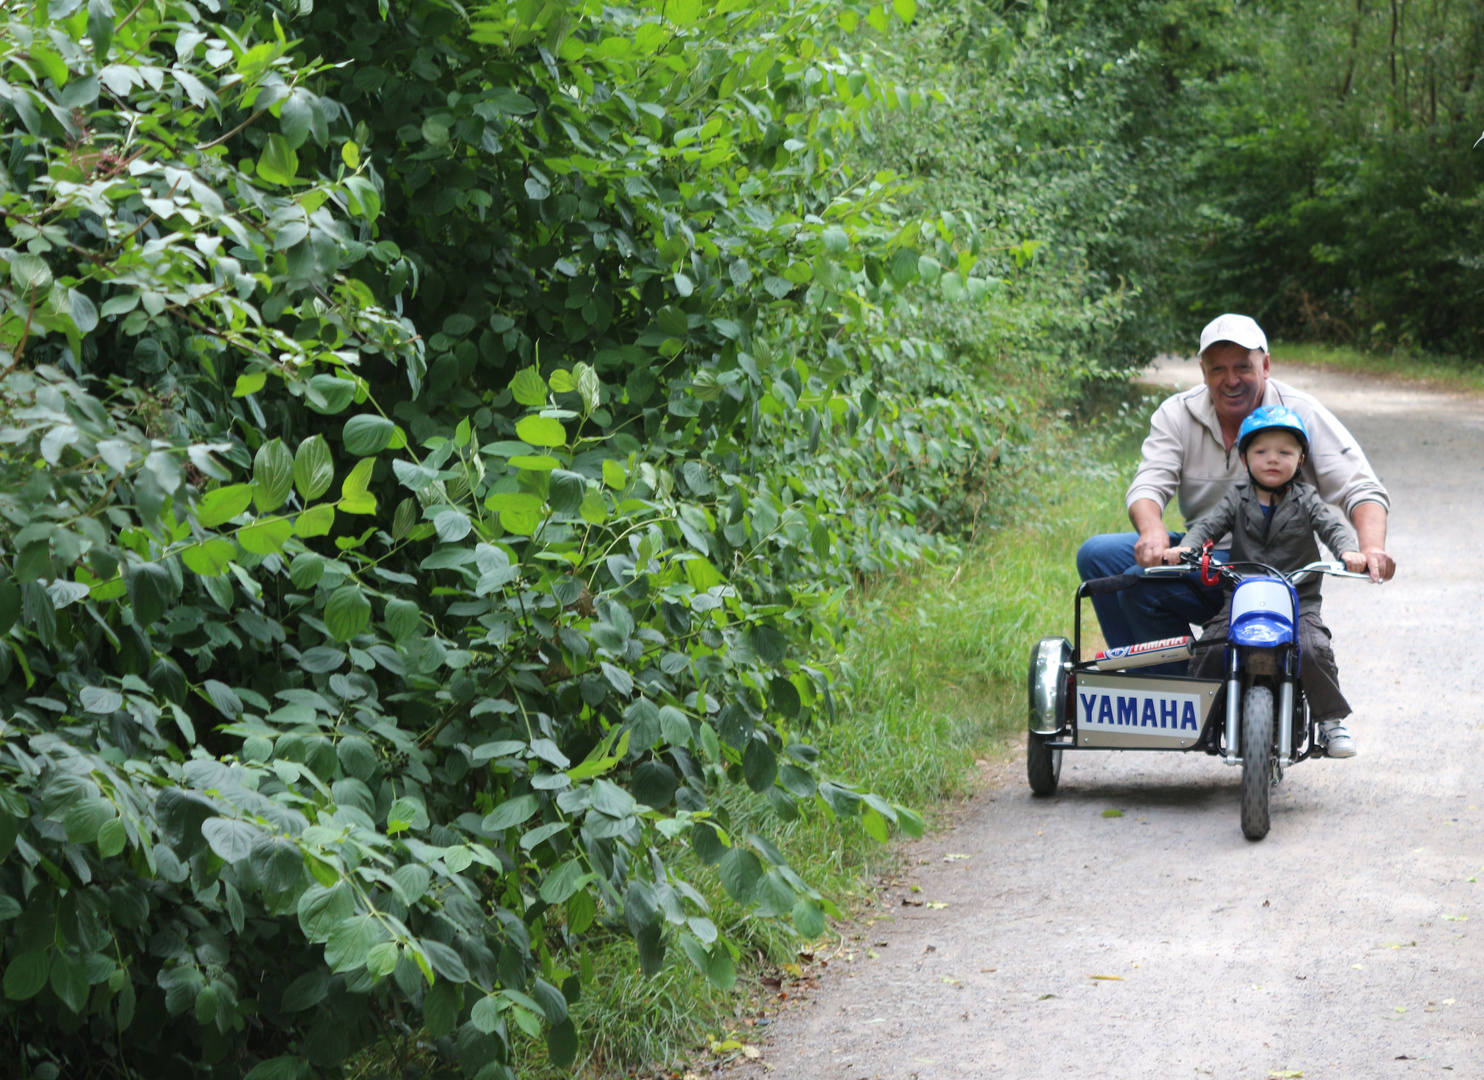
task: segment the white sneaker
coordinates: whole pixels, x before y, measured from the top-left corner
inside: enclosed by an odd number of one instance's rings
[[[1354,740],[1341,720],[1319,722],[1318,728],[1326,749],[1327,756],[1334,758],[1350,758],[1355,756],[1357,752]]]

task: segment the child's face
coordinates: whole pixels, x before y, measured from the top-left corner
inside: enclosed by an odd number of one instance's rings
[[[1270,430],[1257,434],[1248,446],[1244,459],[1248,469],[1263,485],[1273,488],[1280,487],[1292,480],[1303,458],[1303,452],[1298,439],[1288,431]]]

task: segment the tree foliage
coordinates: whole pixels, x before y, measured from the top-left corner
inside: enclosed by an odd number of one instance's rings
[[[1414,5],[1397,0],[1327,0],[1323,3],[1239,5],[1239,16],[1211,38],[1228,58],[1221,73],[1203,88],[1202,123],[1190,177],[1199,225],[1179,262],[1186,272],[1177,286],[1186,303],[1248,310],[1276,334],[1382,348],[1420,348],[1478,357],[1484,349],[1484,328],[1472,298],[1481,287],[1478,150],[1484,17],[1477,5],[1449,2]]]
[[[896,72],[903,81],[943,88],[924,114],[886,116],[861,154],[872,161],[891,164],[919,183],[903,204],[914,209],[947,205],[972,209],[983,232],[985,276],[1000,283],[987,304],[970,312],[927,302],[922,311],[928,331],[995,370],[1011,374],[1033,365],[1054,376],[1120,380],[1179,338],[1184,313],[1172,310],[1171,284],[1180,278],[1171,256],[1184,244],[1192,215],[1188,179],[1201,80],[1224,62],[1208,33],[1230,6],[1203,0],[1141,0],[1128,4],[1007,2],[938,4],[898,32]]]
[[[814,938],[834,909],[763,835],[734,833],[719,792],[750,788],[785,822],[804,812],[854,818],[876,839],[921,822],[819,762],[809,733],[839,706],[831,662],[847,625],[840,602],[855,575],[919,556],[973,516],[988,468],[1020,433],[1015,413],[896,322],[912,290],[966,306],[984,300],[979,234],[967,216],[903,217],[891,175],[856,172],[844,151],[875,114],[922,103],[878,74],[871,40],[914,5],[846,7],[807,0],[609,5],[521,0],[468,9],[436,3],[200,6],[173,0],[116,11],[108,0],[59,0],[3,13],[0,90],[7,111],[0,336],[0,663],[5,721],[0,730],[0,1048],[13,1075],[248,1076],[256,1080],[326,1075],[393,1025],[420,1025],[465,1076],[509,1077],[521,1032],[544,1039],[553,1062],[571,1062],[580,1041],[567,1009],[581,991],[594,936],[629,933],[647,973],[678,954],[724,988],[736,977],[737,931],[710,919],[701,873],[750,910]]]

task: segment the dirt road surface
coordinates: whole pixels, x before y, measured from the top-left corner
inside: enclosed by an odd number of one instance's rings
[[[758,1061],[742,1064],[734,1075],[781,1080],[1017,1078],[1262,1078],[1484,1077],[1484,883],[1484,664],[1484,512],[1484,401],[1365,378],[1275,364],[1275,375],[1320,397],[1355,433],[1394,497],[1389,547],[1401,569],[1387,586],[1332,580],[1325,603],[1360,754],[1350,761],[1308,761],[1290,770],[1274,797],[1272,832],[1259,844],[1243,840],[1238,821],[1239,772],[1207,757],[1102,752],[1065,755],[1058,796],[1033,800],[1019,764],[973,799],[959,826],[907,847],[908,870],[885,893],[875,921],[856,926],[806,1004],[775,1019]],[[1190,385],[1193,362],[1169,362],[1151,376],[1163,383]]]

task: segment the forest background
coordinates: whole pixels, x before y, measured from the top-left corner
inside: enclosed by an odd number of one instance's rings
[[[487,1080],[664,1058],[732,1009],[739,978],[824,934],[867,844],[922,830],[921,808],[960,780],[966,749],[1005,718],[937,716],[926,652],[958,648],[987,688],[1013,684],[1030,622],[1066,591],[1037,575],[1066,552],[1027,533],[1020,579],[984,575],[986,545],[1032,521],[1074,542],[1063,510],[1080,498],[1116,522],[1116,440],[1140,424],[1126,376],[1222,309],[1253,313],[1275,337],[1476,364],[1481,343],[1477,153],[1484,11],[1452,0],[823,3],[816,0],[436,3],[49,0],[0,10],[4,247],[0,324],[0,948],[0,1057],[8,1076],[295,1078],[421,1072]],[[879,599],[901,573],[917,575],[906,607]]]

